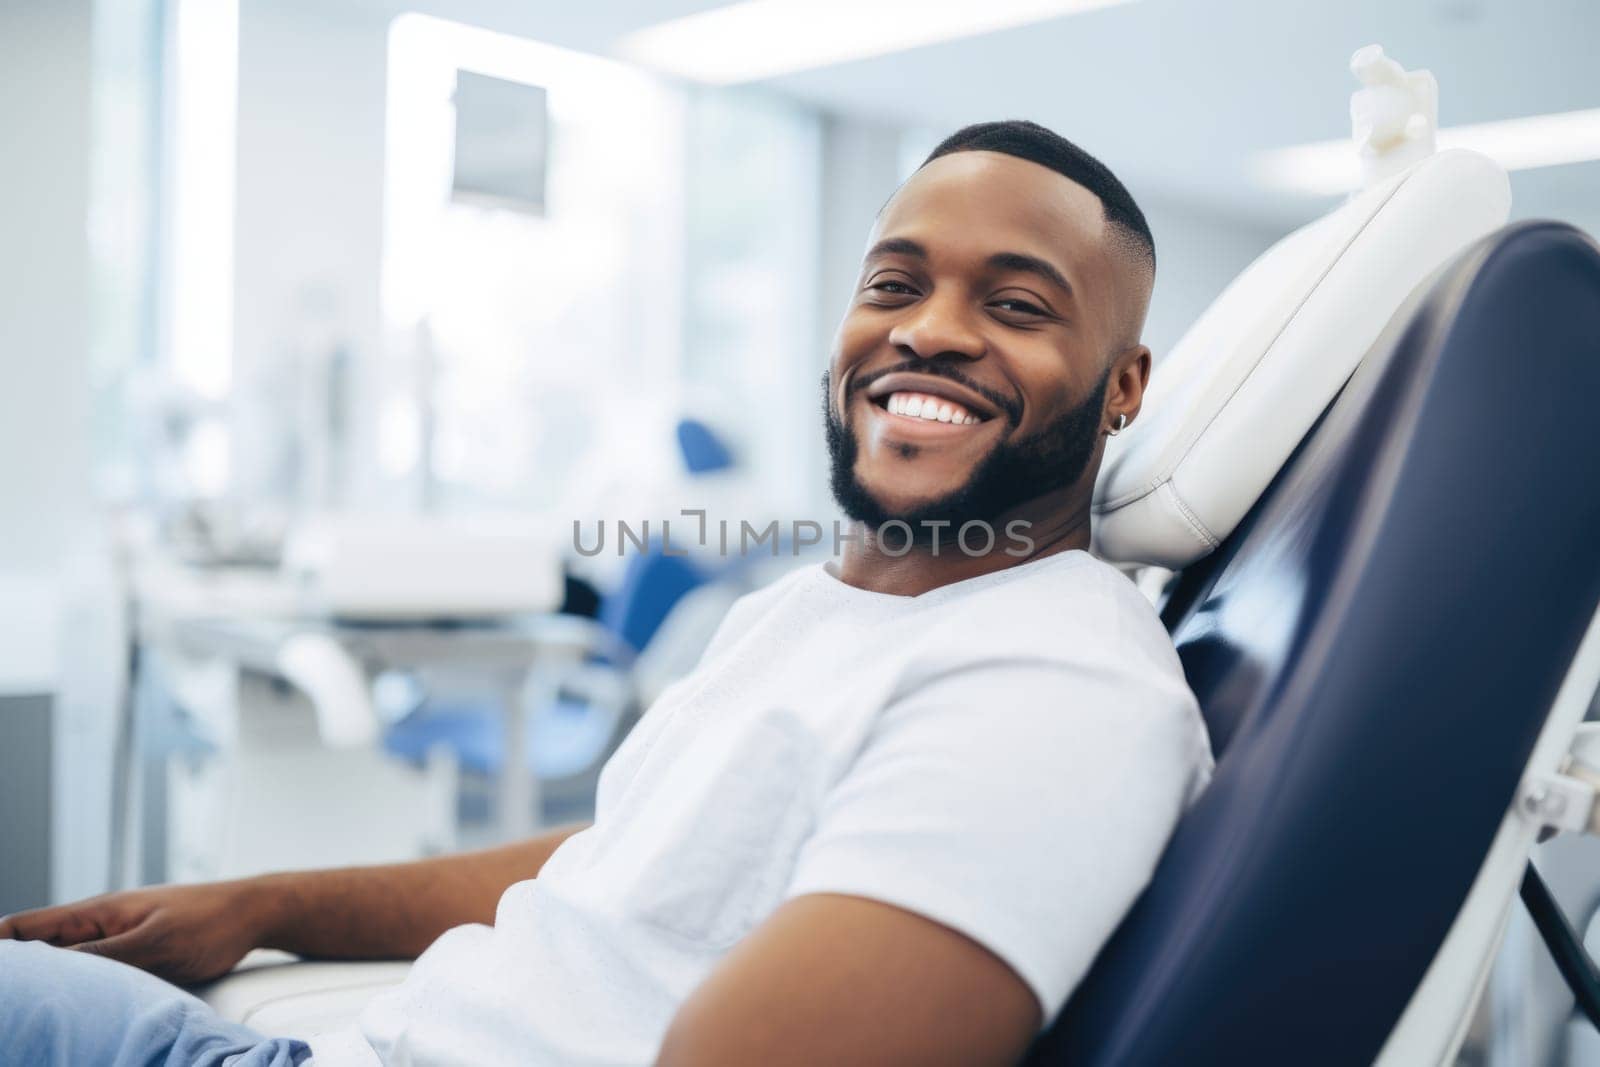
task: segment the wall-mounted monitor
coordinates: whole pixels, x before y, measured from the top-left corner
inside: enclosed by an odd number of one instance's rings
[[[460,69],[454,95],[456,121],[452,200],[508,208],[539,216],[545,215],[545,188],[549,127],[546,89]]]

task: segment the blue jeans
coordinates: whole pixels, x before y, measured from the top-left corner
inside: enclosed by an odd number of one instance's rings
[[[242,1025],[222,1019],[199,999],[138,969],[108,959],[36,942],[0,940],[0,1067],[192,1067],[295,1067],[311,1057],[306,1043],[288,1038],[267,1038]]]

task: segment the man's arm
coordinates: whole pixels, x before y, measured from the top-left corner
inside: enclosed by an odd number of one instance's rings
[[[467,923],[493,924],[497,901],[510,885],[536,876],[559,845],[584,826],[574,824],[534,838],[491,849],[393,865],[267,875],[248,880],[262,923],[259,947],[276,948],[302,955],[329,958],[414,958],[448,928]]]
[[[1026,983],[998,957],[958,932],[916,914],[876,901],[844,895],[812,894],[790,900],[732,950],[678,1011],[662,1046],[657,1067],[731,1067],[756,1063],[778,1067],[823,1063],[872,1065],[1013,1064],[1021,1058],[1042,1021],[1039,1002]]]
[[[121,960],[176,982],[193,983],[226,974],[250,948],[269,947],[326,959],[413,958],[449,927],[472,922],[493,923],[496,902],[509,885],[536,876],[555,849],[582,826],[568,826],[529,840],[493,849],[394,865],[277,874],[203,885],[162,886],[110,894],[71,904],[0,917],[0,938],[40,940]]]

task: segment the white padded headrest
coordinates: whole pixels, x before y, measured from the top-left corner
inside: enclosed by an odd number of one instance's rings
[[[1476,153],[1456,149],[1432,156],[1277,242],[1235,279],[1153,371],[1138,421],[1110,440],[1093,500],[1094,551],[1111,562],[1152,564],[1178,569],[1204,556],[1235,529],[1410,293],[1456,252],[1505,223],[1511,206],[1507,175],[1496,163]]]

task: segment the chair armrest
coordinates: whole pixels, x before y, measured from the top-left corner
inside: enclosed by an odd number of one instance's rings
[[[345,962],[339,961],[303,961],[287,953],[258,949],[248,955],[232,973],[191,990],[224,1018],[250,1026],[262,1034],[303,1039],[352,1024],[372,996],[403,981],[411,966],[411,961]]]

